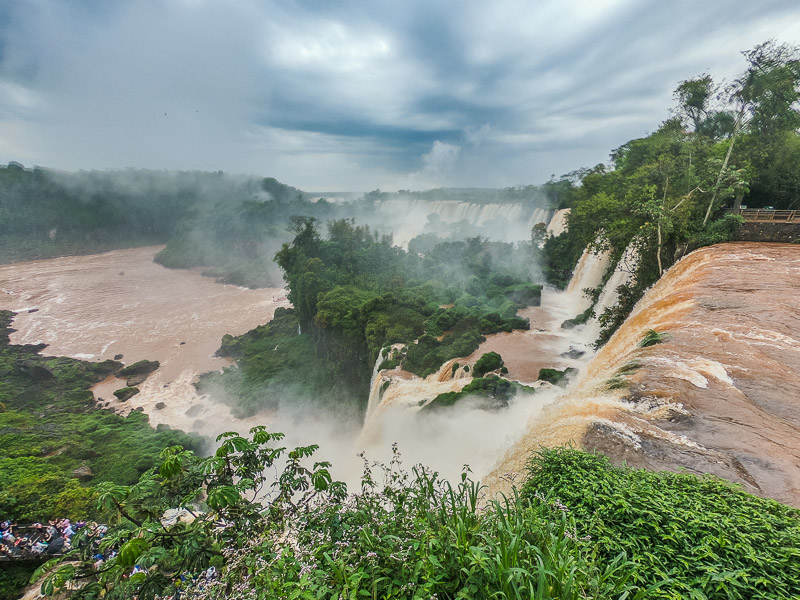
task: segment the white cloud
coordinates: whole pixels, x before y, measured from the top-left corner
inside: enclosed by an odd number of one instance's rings
[[[0,162],[16,160],[69,169],[138,166],[153,168],[208,169],[271,175],[308,189],[371,189],[381,182],[404,181],[402,185],[507,185],[541,182],[550,176],[606,160],[609,150],[654,128],[667,116],[677,82],[705,71],[717,77],[732,77],[745,66],[738,52],[771,37],[791,42],[800,36],[800,7],[787,0],[696,3],[686,0],[657,4],[644,0],[588,0],[567,4],[554,0],[523,4],[513,1],[449,3],[414,0],[395,4],[321,3],[310,9],[299,3],[250,0],[228,3],[217,0],[124,0],[112,3],[65,3],[52,0],[13,3],[0,27]]]

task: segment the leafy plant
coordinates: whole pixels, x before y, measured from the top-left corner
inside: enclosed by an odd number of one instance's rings
[[[493,371],[498,370],[504,366],[504,362],[500,354],[493,352],[489,352],[483,354],[474,365],[472,373],[474,377],[482,377],[487,373]]]
[[[666,333],[659,332],[651,329],[646,331],[645,334],[638,344],[638,347],[643,348],[661,343],[665,341],[667,337]]]

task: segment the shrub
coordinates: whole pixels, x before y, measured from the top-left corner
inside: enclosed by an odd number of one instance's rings
[[[643,348],[651,346],[657,344],[661,343],[666,340],[667,334],[656,331],[651,329],[646,331],[641,341],[639,342],[638,347]]]
[[[497,352],[489,352],[484,354],[483,354],[475,364],[473,371],[473,377],[482,377],[487,373],[501,368],[504,364],[502,357]]]
[[[543,450],[532,457],[522,495],[532,500],[546,496],[558,500],[575,520],[578,534],[604,564],[623,553],[636,565],[629,573],[642,598],[706,598],[710,600],[737,598],[797,598],[800,588],[800,511],[767,499],[758,498],[725,481],[711,477],[613,467],[607,458],[570,449]]]
[[[548,368],[541,368],[538,375],[538,380],[546,381],[554,385],[566,385],[568,379],[577,372],[577,369],[569,367],[563,370],[560,370]]]

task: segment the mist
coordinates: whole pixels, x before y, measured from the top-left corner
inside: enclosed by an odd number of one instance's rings
[[[542,283],[541,270],[530,250],[531,226],[550,221],[553,201],[542,187],[530,186],[497,190],[472,188],[419,191],[310,193],[267,177],[231,175],[220,172],[179,172],[136,169],[70,172],[38,168],[31,170],[15,164],[5,168],[1,174],[24,185],[12,189],[11,200],[22,205],[32,193],[47,189],[53,220],[31,217],[30,226],[39,228],[32,238],[42,239],[35,252],[63,252],[63,240],[103,239],[121,230],[132,232],[119,246],[166,243],[154,256],[159,266],[148,267],[114,255],[96,255],[104,266],[91,266],[103,282],[102,310],[109,312],[102,330],[94,314],[81,314],[81,279],[49,300],[25,306],[63,320],[50,323],[53,330],[88,331],[90,335],[46,337],[31,315],[31,325],[21,328],[23,341],[47,341],[55,352],[96,360],[123,354],[126,362],[147,358],[162,360],[163,368],[141,387],[142,392],[120,407],[111,400],[117,381],[103,383],[94,391],[102,406],[124,413],[145,410],[153,423],[201,433],[210,440],[225,430],[245,432],[258,423],[287,434],[286,445],[320,445],[319,456],[333,462],[336,476],[354,485],[363,467],[357,455],[364,450],[369,460],[390,460],[392,443],[397,443],[408,464],[426,462],[448,477],[457,477],[466,462],[476,474],[488,472],[502,448],[509,446],[528,418],[554,397],[555,390],[513,399],[508,408],[487,413],[468,398],[446,413],[417,414],[421,405],[434,399],[436,386],[420,381],[427,390],[409,398],[410,406],[389,406],[366,418],[356,404],[346,408],[304,391],[302,365],[292,373],[297,382],[276,381],[248,391],[256,403],[246,410],[230,391],[201,376],[198,390],[193,382],[211,362],[181,359],[184,343],[199,344],[199,339],[189,334],[192,320],[216,321],[221,301],[251,311],[232,295],[205,308],[199,296],[183,326],[167,313],[164,305],[147,306],[148,286],[154,285],[168,293],[175,275],[190,279],[180,285],[195,286],[196,277],[234,285],[256,294],[253,301],[269,307],[262,315],[252,314],[239,325],[233,311],[201,345],[211,355],[220,347],[221,333],[241,335],[256,324],[265,326],[276,307],[288,305],[283,274],[273,260],[277,252],[293,242],[292,219],[313,217],[323,240],[328,238],[327,224],[343,219],[392,239],[392,244],[424,264],[441,243],[460,244],[469,239],[480,241],[492,269],[519,274],[526,281]],[[126,317],[135,327],[166,328],[146,344],[133,341],[136,331],[116,332],[113,318],[131,310],[130,299],[135,297],[142,317]],[[468,289],[474,274],[457,260],[445,260],[438,279]],[[57,220],[67,205],[76,216],[69,225]],[[75,257],[76,265],[93,265],[94,257]],[[237,371],[229,359],[216,359],[223,368]],[[195,293],[187,287],[186,295],[211,292],[204,282]],[[169,300],[180,313],[184,300],[177,296]],[[282,358],[283,346],[267,349]],[[72,312],[67,318],[57,316],[67,306]],[[74,254],[96,249],[90,244]],[[160,325],[145,324],[154,317]]]

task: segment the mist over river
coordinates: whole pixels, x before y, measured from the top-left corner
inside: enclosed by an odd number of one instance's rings
[[[555,398],[557,390],[541,389],[533,398],[513,403],[510,409],[488,413],[476,408],[455,409],[441,415],[417,415],[418,407],[444,389],[460,389],[466,381],[445,380],[437,386],[426,379],[388,390],[383,405],[391,404],[390,397],[402,397],[401,407],[383,407],[362,433],[360,422],[348,428],[320,411],[309,411],[299,416],[266,411],[246,419],[237,419],[221,400],[199,395],[193,385],[200,373],[228,366],[231,361],[213,356],[224,334],[239,335],[270,320],[278,306],[289,306],[285,289],[248,289],[217,283],[196,271],[164,268],[151,260],[160,246],[115,251],[96,255],[58,258],[0,266],[0,309],[16,311],[11,342],[18,344],[47,343],[44,354],[98,361],[123,355],[122,361],[128,365],[142,359],[157,360],[162,364],[140,387],[140,393],[121,403],[112,394],[126,382],[113,376],[93,388],[99,405],[124,413],[142,408],[153,426],[162,424],[212,437],[224,431],[246,432],[252,425],[261,425],[287,434],[286,445],[318,443],[321,447],[319,456],[334,463],[334,475],[351,483],[357,481],[363,467],[357,453],[365,449],[370,460],[390,459],[392,443],[397,442],[407,467],[420,461],[455,479],[467,463],[480,478],[524,430],[527,420]],[[574,344],[574,334],[559,328],[561,321],[576,314],[569,296],[547,289],[542,307],[529,307],[520,313],[531,319],[532,330],[490,335],[480,350],[462,362],[472,365],[483,352],[494,350],[508,356],[509,378],[530,384],[542,366],[579,366],[578,361],[559,356]]]
[[[270,320],[276,307],[289,306],[285,290],[274,288],[253,290],[217,283],[196,271],[166,269],[152,261],[160,246],[118,250],[102,254],[33,261],[0,266],[0,309],[16,311],[11,342],[17,344],[49,344],[42,354],[98,361],[123,355],[122,361],[128,364],[144,359],[160,361],[161,366],[139,387],[142,392],[122,404],[113,395],[113,391],[124,386],[124,381],[113,377],[95,387],[95,395],[100,403],[125,413],[140,407],[149,415],[151,424],[166,423],[172,427],[211,436],[233,428],[244,430],[252,424],[235,419],[226,406],[212,403],[208,397],[199,397],[193,385],[198,374],[231,364],[229,360],[213,356],[224,334],[238,335]],[[160,402],[165,403],[163,410],[154,408]]]

